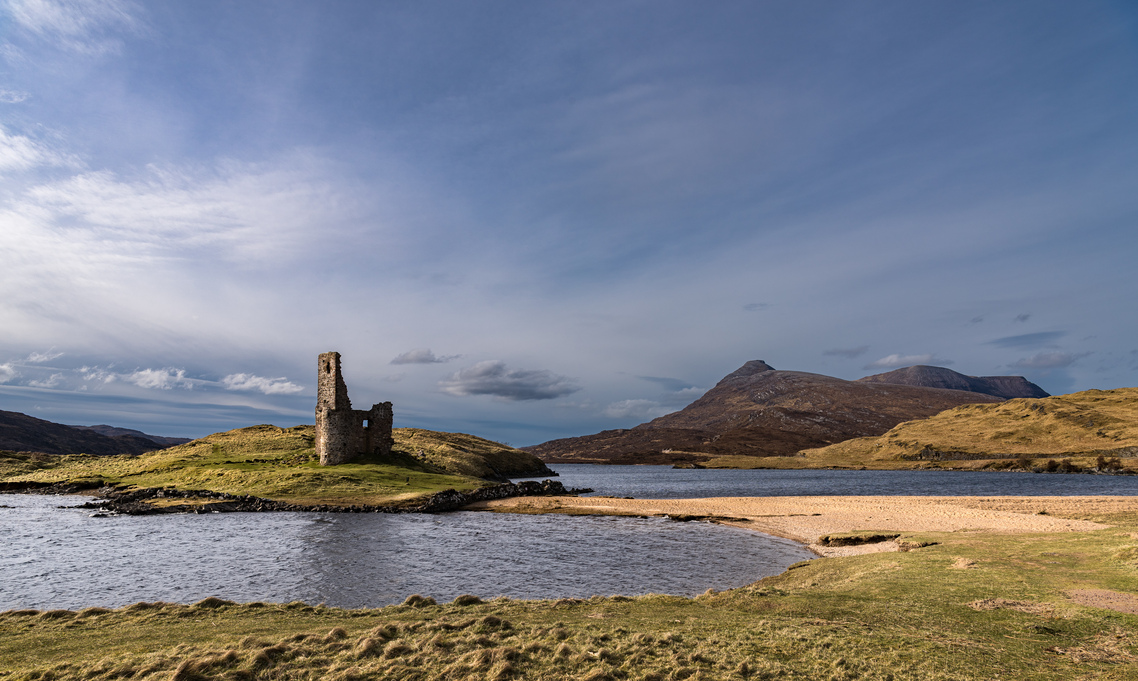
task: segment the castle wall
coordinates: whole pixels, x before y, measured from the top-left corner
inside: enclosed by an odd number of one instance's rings
[[[318,356],[318,382],[316,416],[316,451],[322,465],[337,465],[365,455],[388,455],[393,447],[392,431],[393,419],[392,403],[386,402],[374,405],[367,411],[352,409],[345,382],[342,377],[339,352],[328,352]]]

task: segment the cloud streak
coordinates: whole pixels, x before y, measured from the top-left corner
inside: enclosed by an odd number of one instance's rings
[[[555,399],[581,390],[570,378],[544,370],[510,370],[502,360],[486,360],[460,370],[438,384],[442,391],[455,396],[489,395],[508,401],[526,401]]]
[[[426,364],[445,363],[461,357],[461,355],[437,356],[429,349],[425,348],[421,348],[408,351],[400,354],[390,361],[391,365],[412,364]]]
[[[226,390],[237,391],[255,391],[267,395],[282,395],[297,394],[303,392],[304,388],[283,378],[267,378],[245,373],[229,374],[221,379],[221,383]]]

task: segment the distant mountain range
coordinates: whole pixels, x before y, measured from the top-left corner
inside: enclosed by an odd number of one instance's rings
[[[1005,399],[1022,398],[1041,398],[1051,396],[1037,385],[1028,381],[1023,376],[999,376],[979,377],[967,376],[943,367],[918,365],[857,379],[861,382],[884,383],[968,391],[991,395]]]
[[[812,373],[776,370],[761,360],[753,360],[724,378],[712,389],[684,409],[629,429],[610,430],[592,435],[560,439],[525,448],[547,462],[650,463],[695,462],[719,455],[784,456],[854,438],[880,435],[900,423],[929,416],[961,404],[999,402],[1008,397],[1034,397],[1048,394],[1021,377],[971,377],[938,367],[915,367],[850,381]]]
[[[0,450],[39,452],[53,454],[76,454],[83,453],[95,455],[139,454],[190,441],[186,438],[171,438],[148,435],[139,431],[103,425],[95,426],[69,426],[40,419],[20,413],[0,410]]]

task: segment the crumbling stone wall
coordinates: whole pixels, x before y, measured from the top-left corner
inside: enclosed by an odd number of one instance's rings
[[[316,451],[322,465],[337,465],[365,455],[385,455],[390,453],[393,445],[392,431],[393,413],[391,401],[373,405],[370,410],[353,410],[341,372],[340,353],[328,352],[318,356],[318,385],[316,415]]]

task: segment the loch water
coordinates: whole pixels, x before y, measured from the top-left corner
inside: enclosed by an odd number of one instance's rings
[[[269,513],[96,517],[88,510],[75,508],[85,497],[0,494],[0,609],[115,607],[143,600],[189,603],[211,595],[235,601],[291,602],[296,600],[350,608],[380,606],[400,602],[415,592],[445,602],[467,592],[484,598],[561,598],[597,595],[660,593],[687,595],[745,585],[814,555],[794,542],[739,529],[699,522],[684,523],[661,519],[516,515],[466,512],[428,515]],[[554,465],[566,487],[592,487],[596,494],[650,498],[729,496],[889,495],[1138,495],[1136,477],[928,471],[754,471],[669,468],[665,466]]]

